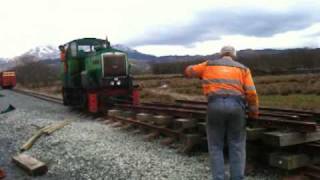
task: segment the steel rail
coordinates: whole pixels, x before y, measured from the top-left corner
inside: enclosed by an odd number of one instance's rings
[[[306,147],[316,149],[318,152],[320,149],[320,142],[318,141],[314,142],[308,143],[307,142]]]
[[[142,126],[150,129],[159,131],[159,132],[164,134],[168,136],[173,136],[171,137],[179,138],[181,134],[181,132],[179,131],[174,131],[174,130],[159,126],[158,126],[151,124],[139,121],[138,121],[135,119],[131,118],[127,118],[116,116],[111,116],[110,118],[113,120],[125,122],[133,124],[140,126]]]
[[[118,104],[114,105],[119,108],[124,109],[139,111],[146,112],[144,111],[160,114],[166,114],[173,115],[178,117],[197,118],[202,119],[200,120],[205,121],[206,117],[206,111],[202,106],[201,110],[198,108],[192,109],[193,107],[184,108],[183,106],[166,104],[154,103],[145,103],[140,105]],[[316,122],[302,121],[298,118],[288,115],[278,115],[265,113],[260,117],[256,121],[252,120],[249,123],[257,124],[265,127],[278,128],[290,128],[298,131],[305,132],[314,131],[318,130],[318,125]],[[47,101],[53,102],[55,103],[62,104],[62,99],[54,97],[36,93],[27,91],[19,90],[15,89],[13,91]],[[187,101],[188,103],[192,103],[194,101]],[[182,102],[181,100],[177,100],[178,102]]]
[[[302,174],[307,177],[311,179],[320,179],[320,165],[311,165],[306,167],[302,170]]]
[[[295,130],[299,132],[313,132],[319,130],[318,125],[317,123],[313,122],[305,122],[289,120],[285,120],[274,118],[269,118],[259,117],[258,119],[250,121],[255,124],[255,123],[264,127],[277,128],[286,128]]]
[[[303,132],[307,132],[314,131],[318,130],[318,124],[315,122],[296,121],[292,120],[275,118],[269,117],[260,117],[259,119],[253,120],[250,119],[249,123],[251,123],[265,127],[274,128],[287,128],[292,129]],[[126,109],[131,110],[144,112],[161,113],[168,114],[173,116],[182,117],[195,118],[199,118],[203,120],[204,121],[206,117],[206,112],[204,111],[199,111],[184,109],[180,109],[169,107],[170,108],[164,107],[158,107],[142,105],[132,105],[116,104],[115,106],[122,109]]]
[[[18,89],[12,89],[12,91],[18,93],[26,95],[37,98],[43,100],[59,104],[63,104],[63,103],[62,99],[46,95],[41,94],[28,91],[26,91]]]
[[[316,112],[308,110],[303,110],[288,108],[276,108],[263,106],[259,108],[260,110],[275,111],[284,112],[293,113],[310,114],[314,115],[315,116],[320,116],[320,112]],[[178,103],[184,104],[199,105],[207,105],[207,102],[203,101],[198,101],[182,100],[174,100]]]
[[[261,116],[274,117],[290,119],[294,120],[307,121],[314,122],[313,118],[312,120],[313,115],[309,114],[291,113],[285,114],[278,112],[270,112],[268,111],[266,112],[263,111],[259,113],[260,115]],[[207,110],[207,106],[195,106],[187,105],[171,104],[153,103],[142,103],[142,105],[158,107],[168,107],[172,108],[185,109],[201,111],[205,111]]]
[[[178,117],[197,118],[201,118],[204,120],[206,115],[205,111],[198,111],[194,110],[180,109],[164,107],[155,107],[142,105],[138,105],[120,104],[115,104],[114,106],[117,108],[132,110],[140,111],[141,112],[145,112],[145,111],[154,113],[165,114],[173,115]]]

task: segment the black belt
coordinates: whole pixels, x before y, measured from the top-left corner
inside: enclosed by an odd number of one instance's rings
[[[216,99],[222,98],[226,99],[224,98],[231,98],[238,99],[243,101],[245,100],[244,96],[238,95],[222,94],[210,94],[212,95],[208,95],[208,102]]]

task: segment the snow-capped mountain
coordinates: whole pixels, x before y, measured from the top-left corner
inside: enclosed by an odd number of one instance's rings
[[[15,66],[15,63],[13,61],[9,61],[9,59],[1,58],[0,59],[0,71],[3,71],[11,68]]]
[[[38,46],[34,48],[31,49],[22,55],[28,55],[33,56],[40,60],[57,59],[59,58],[59,55],[60,53],[58,49],[59,48],[49,45],[45,46]],[[155,60],[157,57],[153,55],[145,54],[138,51],[127,46],[120,44],[114,44],[116,45],[112,45],[112,47],[123,51],[128,53],[128,55],[130,59],[143,60]]]
[[[57,59],[59,58],[59,52],[58,47],[56,47],[49,45],[45,45],[47,46],[38,46],[29,50],[22,55],[28,55],[33,56],[40,60]]]
[[[131,52],[129,53],[134,53],[138,52],[138,51],[122,44],[116,44],[111,46],[114,47],[112,48],[118,49],[122,51],[124,51],[128,53]]]
[[[157,58],[156,56],[148,54],[145,54],[138,51],[127,46],[120,44],[119,44],[112,45],[113,48],[118,49],[127,53],[128,53],[128,57],[131,59],[139,60],[150,61],[156,60]]]
[[[7,63],[7,60],[3,58],[0,58],[0,65],[3,64]]]

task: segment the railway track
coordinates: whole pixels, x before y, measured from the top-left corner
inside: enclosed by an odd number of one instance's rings
[[[306,132],[315,131],[319,129],[318,116],[314,114],[299,111],[295,112],[286,112],[280,111],[283,109],[271,110],[262,109],[260,115],[261,117],[257,120],[248,120],[248,124],[255,124],[259,126],[267,127],[272,128],[293,129],[297,131]],[[198,105],[197,102],[194,104],[189,103],[187,104],[180,104],[182,103],[174,104],[150,103],[143,103],[139,105],[117,104],[115,107],[129,110],[130,109],[141,112],[161,113],[166,114],[173,114],[180,117],[189,118],[195,118],[199,119],[204,122],[206,117],[206,105]]]
[[[320,178],[320,164],[316,164],[314,165],[310,165],[304,168],[304,171],[303,169],[302,174],[306,177],[311,180],[319,180]]]
[[[174,132],[183,130],[183,129],[188,123],[188,128],[200,134],[205,134],[205,128],[206,110],[206,102],[196,101],[176,100],[176,104],[166,104],[154,102],[155,103],[142,103],[139,105],[132,105],[123,103],[115,104],[114,108],[124,111],[132,111],[136,113],[150,113],[149,116],[153,115],[162,115],[169,119],[165,124],[160,124],[163,131],[170,131],[163,127],[171,128]],[[319,121],[320,113],[311,111],[291,109],[282,108],[260,107],[260,118],[257,120],[249,120],[248,125],[258,126],[266,128],[275,128],[288,129],[303,132],[310,132],[317,131],[320,127]],[[12,91],[47,101],[59,104],[63,104],[62,100],[59,98],[23,90],[15,89]],[[135,116],[127,117],[121,117],[120,113],[118,114],[109,116],[115,119],[125,121],[125,118],[131,118],[132,120],[127,120],[127,123],[134,123],[134,120],[139,122],[139,119],[136,119]],[[157,125],[156,121],[160,121],[156,119],[148,122]],[[148,126],[147,124],[137,123],[141,126]],[[183,117],[184,121],[180,122]],[[178,122],[174,121],[178,118]]]
[[[260,126],[269,128],[273,128],[292,129],[301,132],[308,132],[317,131],[320,127],[320,113],[311,111],[282,108],[260,107],[260,118],[257,120],[249,120],[249,123]],[[139,113],[150,113],[164,115],[168,115],[174,118],[186,118],[186,121],[191,121],[195,119],[201,124],[205,122],[206,114],[206,102],[196,101],[176,100],[176,104],[166,104],[154,102],[155,103],[142,103],[138,105],[132,105],[124,103],[115,104],[114,108],[122,110],[130,110]],[[47,101],[59,104],[63,104],[62,100],[58,98],[29,91],[15,89],[12,91],[23,94]],[[171,121],[175,121],[172,118]]]
[[[260,111],[264,111],[281,112],[291,114],[299,115],[303,115],[304,114],[310,116],[314,116],[320,118],[320,112],[317,112],[306,110],[293,109],[287,108],[278,108],[262,106],[262,107],[259,108]],[[176,100],[176,102],[182,105],[191,105],[203,107],[207,105],[207,102],[203,101],[199,101],[181,100]]]
[[[161,144],[177,148],[180,152],[189,153],[199,149],[207,149],[206,138],[206,102],[178,100],[174,104],[165,104],[156,102],[150,103],[142,103],[138,105],[127,104],[122,102],[114,105],[111,109],[107,109],[104,113],[104,123],[116,128],[131,129],[144,134],[146,140],[150,141],[154,139],[161,138]],[[320,173],[319,166],[312,166],[313,160],[311,160],[315,155],[319,160],[320,142],[319,119],[320,113],[311,111],[281,108],[261,107],[261,117],[257,120],[248,120],[252,129],[263,129],[257,132],[259,138],[254,140],[254,142],[259,141],[258,146],[264,146],[268,147],[272,146],[272,151],[284,151],[299,153],[306,157],[310,160],[307,168],[302,172],[310,177],[316,175],[315,170]],[[17,90],[13,91],[54,103],[62,104],[62,99],[27,91]],[[270,137],[271,144],[264,144],[265,139],[261,139],[261,135],[265,136],[266,133]],[[275,164],[274,166],[281,168],[287,168],[282,164]],[[295,168],[305,167],[307,164],[301,164]],[[281,144],[283,136],[286,144]],[[279,141],[279,144],[274,145],[273,141]],[[275,131],[281,135],[272,134]],[[263,148],[267,151],[271,148]],[[299,164],[300,160],[297,160],[296,164]],[[277,162],[278,158],[273,161]],[[296,157],[295,153],[292,157]],[[293,163],[291,161],[288,166]],[[260,139],[263,142],[261,145]],[[280,159],[284,157],[280,156]]]
[[[12,89],[12,91],[18,93],[33,97],[46,101],[47,101],[58,104],[63,104],[63,103],[62,99],[59,98],[46,95],[33,92],[29,91],[27,91],[19,89]]]

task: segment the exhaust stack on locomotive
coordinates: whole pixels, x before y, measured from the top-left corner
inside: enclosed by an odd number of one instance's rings
[[[80,107],[83,107],[87,109],[91,112],[97,112],[107,105],[112,104],[116,99],[134,104],[139,104],[139,94],[137,88],[133,86],[132,78],[130,74],[130,65],[128,61],[128,57],[126,53],[120,50],[112,48],[107,38],[105,40],[93,38],[83,38],[81,39],[77,39],[60,46],[63,75],[62,79],[63,81],[63,101],[65,105]]]

